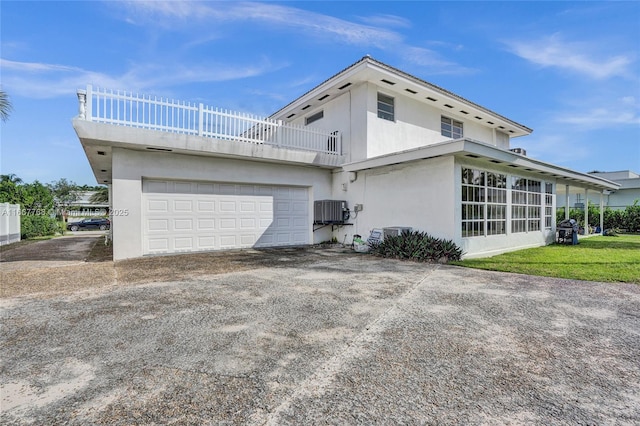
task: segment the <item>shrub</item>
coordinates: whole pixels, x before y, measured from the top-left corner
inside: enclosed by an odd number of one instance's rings
[[[433,261],[446,262],[454,260],[460,260],[462,255],[462,251],[453,241],[435,238],[424,232],[414,231],[412,232],[403,232],[400,236],[385,237],[383,241],[372,246],[370,252],[377,256],[388,258],[405,259],[424,262],[429,261]]]
[[[47,216],[37,215],[26,215],[21,217],[21,237],[25,239],[44,236],[49,236],[61,231],[60,226],[55,219]]]
[[[632,206],[627,206],[624,212],[624,227],[630,232],[635,232],[640,231],[640,206],[637,199]]]

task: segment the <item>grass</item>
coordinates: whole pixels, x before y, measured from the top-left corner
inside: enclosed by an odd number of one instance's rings
[[[450,263],[456,265],[473,268],[541,276],[545,276],[590,281],[640,283],[640,235],[621,235],[614,237],[605,237],[601,236],[582,239],[577,246],[555,244],[543,247],[522,250],[503,254],[488,258],[471,259]]]

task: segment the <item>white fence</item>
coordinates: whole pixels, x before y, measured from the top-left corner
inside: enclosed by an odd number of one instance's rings
[[[20,205],[16,204],[0,203],[0,245],[5,245],[20,241]]]
[[[136,94],[129,92],[87,87],[86,91],[78,91],[79,107],[79,118],[95,122],[156,130],[175,133],[190,134],[225,140],[257,144],[267,144],[280,147],[341,155],[341,134],[337,131],[332,132],[284,123],[280,121],[203,105],[187,102]]]

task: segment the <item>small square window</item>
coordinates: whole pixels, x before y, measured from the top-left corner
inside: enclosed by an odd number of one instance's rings
[[[378,93],[377,97],[378,113],[378,117],[387,120],[391,121],[395,121],[395,111],[394,98],[380,93]]]

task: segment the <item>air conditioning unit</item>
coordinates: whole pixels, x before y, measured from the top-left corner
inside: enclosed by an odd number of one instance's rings
[[[343,200],[320,200],[314,202],[314,224],[319,224],[323,225],[332,224],[343,224],[349,217],[349,211],[347,207],[347,202]]]
[[[402,235],[403,231],[408,233],[413,231],[411,227],[405,227],[397,226],[395,227],[389,227],[383,228],[383,232],[384,238],[386,238],[394,236],[398,236]]]

